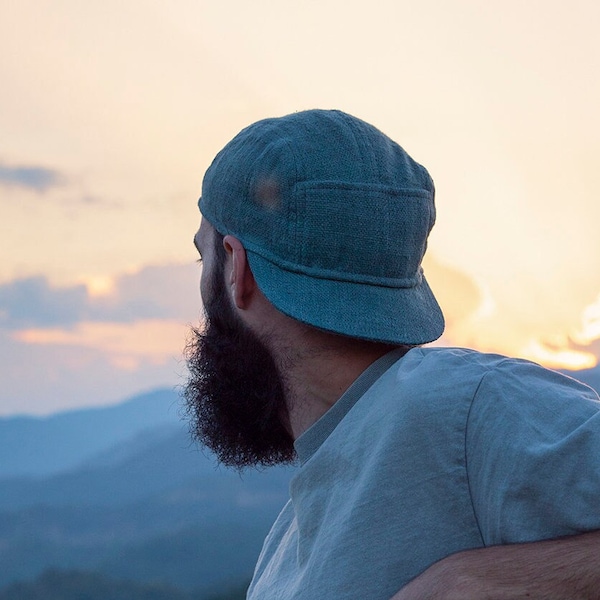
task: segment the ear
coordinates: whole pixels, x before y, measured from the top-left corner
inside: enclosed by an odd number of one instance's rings
[[[223,244],[229,258],[229,271],[226,270],[226,283],[229,287],[231,297],[236,307],[242,310],[247,309],[257,289],[256,283],[248,262],[246,251],[238,239],[230,235],[226,235],[223,240]]]

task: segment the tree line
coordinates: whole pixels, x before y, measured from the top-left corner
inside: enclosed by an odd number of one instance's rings
[[[125,580],[116,580],[99,573],[80,571],[63,571],[51,569],[42,573],[35,581],[13,583],[0,590],[0,600],[244,600],[248,583],[241,585],[232,584],[230,589],[210,595],[184,591],[175,587],[158,583],[141,583]]]

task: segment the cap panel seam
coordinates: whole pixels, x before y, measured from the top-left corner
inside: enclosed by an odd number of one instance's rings
[[[326,180],[321,181],[317,180],[313,181],[298,181],[293,188],[299,188],[306,192],[313,189],[318,190],[346,190],[350,191],[363,190],[372,193],[385,194],[389,194],[400,197],[417,197],[425,199],[432,199],[432,192],[419,188],[402,188],[381,184],[377,184],[366,182],[354,182],[348,181]]]
[[[293,192],[294,187],[293,185],[287,194],[288,198],[288,209],[291,209],[293,214],[293,219],[290,219],[290,225],[292,229],[291,236],[293,240],[293,248],[298,249],[298,241],[299,235],[298,230],[300,226],[300,212],[295,194]],[[299,178],[298,167],[298,160],[293,146],[287,137],[283,137],[283,141],[288,149],[288,150],[293,161],[294,175],[293,181],[297,182]],[[301,248],[301,252],[300,261],[304,261],[303,252],[303,248]]]
[[[303,275],[313,278],[330,280],[342,282],[372,285],[379,287],[396,288],[413,288],[421,284],[423,280],[423,271],[421,267],[414,277],[400,278],[393,278],[329,270],[319,267],[317,268],[304,265],[299,265],[276,256],[267,255],[262,248],[255,248],[253,244],[249,244],[246,248],[247,252],[255,254],[270,263],[286,271]]]

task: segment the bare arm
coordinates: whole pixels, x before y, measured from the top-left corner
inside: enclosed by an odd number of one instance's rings
[[[433,565],[396,594],[391,600],[507,600],[527,598],[549,600],[579,599],[584,600],[600,600],[600,530],[590,533],[547,541],[492,547],[461,552],[450,556]]]

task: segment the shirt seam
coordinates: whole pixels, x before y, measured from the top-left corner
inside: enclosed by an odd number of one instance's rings
[[[495,365],[493,369],[489,369],[482,376],[472,396],[466,418],[464,440],[464,455],[465,473],[467,481],[467,488],[472,511],[483,546],[487,547],[488,545],[483,534],[482,530],[475,506],[473,497],[472,488],[469,472],[469,460],[467,450],[468,437],[470,420],[471,415],[476,398],[483,383],[484,379],[494,371],[501,365],[506,362],[510,362],[510,359],[505,358]]]

